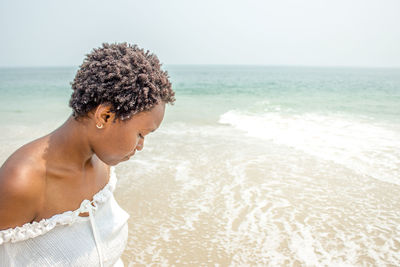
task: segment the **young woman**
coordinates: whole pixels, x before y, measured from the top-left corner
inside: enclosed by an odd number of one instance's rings
[[[145,136],[159,128],[164,116],[165,104],[175,102],[174,94],[167,72],[163,71],[156,56],[137,47],[122,43],[120,44],[104,44],[87,55],[79,69],[72,84],[73,91],[69,104],[73,111],[65,123],[52,132],[21,147],[8,158],[0,169],[0,266],[123,266],[120,258],[127,241],[127,222],[129,215],[118,205],[113,196],[116,180],[113,166],[128,159],[143,148]]]

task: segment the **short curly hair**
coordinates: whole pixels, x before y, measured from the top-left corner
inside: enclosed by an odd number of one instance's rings
[[[175,100],[175,94],[172,88],[167,71],[163,71],[157,56],[141,49],[136,45],[128,44],[126,42],[110,44],[103,42],[102,47],[93,49],[92,53],[87,54],[82,64],[79,68],[73,81],[71,84],[73,92],[68,105],[74,110],[72,114],[75,119],[86,117],[89,112],[101,104],[111,104],[111,111],[115,113],[115,119],[125,120],[137,113],[149,110],[161,101],[173,104]]]

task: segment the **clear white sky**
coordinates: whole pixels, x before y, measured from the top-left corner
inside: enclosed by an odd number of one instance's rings
[[[400,67],[400,0],[203,0],[199,1],[189,0],[19,0],[0,0],[0,66],[77,66],[81,64],[85,54],[103,42],[119,42],[123,41],[134,43],[157,54],[161,61],[166,64],[239,64],[331,66]]]

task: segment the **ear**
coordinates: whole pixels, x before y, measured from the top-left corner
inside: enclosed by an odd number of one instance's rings
[[[100,104],[96,109],[94,115],[95,123],[98,124],[106,125],[112,122],[115,116],[116,115],[112,112],[111,111],[111,106],[108,104]]]

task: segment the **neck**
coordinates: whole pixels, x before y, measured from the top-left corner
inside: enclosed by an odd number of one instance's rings
[[[49,158],[54,162],[61,163],[66,168],[80,171],[85,169],[90,164],[94,153],[90,145],[88,137],[88,130],[87,123],[76,121],[71,115],[62,125],[51,133],[50,136],[48,151]]]

